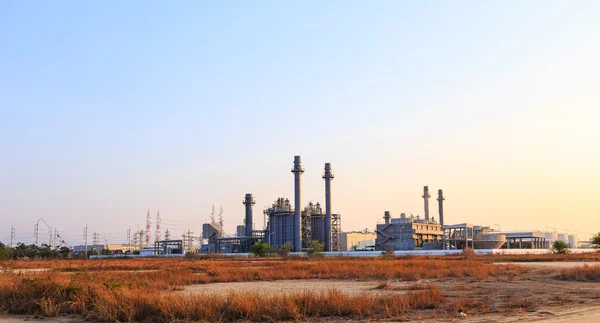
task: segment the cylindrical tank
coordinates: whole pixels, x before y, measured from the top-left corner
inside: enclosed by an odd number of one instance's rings
[[[578,240],[576,235],[574,234],[570,235],[568,235],[568,242],[571,248],[577,248],[577,246]]]
[[[237,237],[240,237],[245,236],[246,232],[245,234],[245,226],[243,225],[238,225],[236,229],[236,233]]]
[[[557,235],[557,240],[563,241],[564,242],[568,244],[569,242],[568,234],[562,234],[562,233]]]

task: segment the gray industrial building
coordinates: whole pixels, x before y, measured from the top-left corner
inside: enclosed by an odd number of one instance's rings
[[[415,217],[413,216],[407,217],[403,212],[399,218],[391,218],[390,211],[385,211],[384,220],[384,224],[378,224],[376,231],[377,235],[375,247],[378,250],[390,249],[395,250],[430,249],[442,249],[443,231],[443,223],[439,223],[429,216],[429,208],[428,201],[430,197],[428,186],[424,186],[424,195],[423,193],[425,217],[422,220],[419,216]],[[443,197],[442,190],[439,190],[438,200],[442,206]],[[440,219],[443,219],[443,212],[440,207]]]

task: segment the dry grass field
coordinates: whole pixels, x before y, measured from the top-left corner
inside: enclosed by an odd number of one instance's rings
[[[576,266],[571,268],[527,267],[509,263],[497,264],[493,262],[531,261],[527,256],[467,256],[458,257],[332,258],[173,259],[118,259],[110,260],[10,261],[0,263],[0,315],[36,315],[50,317],[70,316],[96,321],[204,321],[209,322],[241,320],[271,322],[281,321],[358,320],[465,320],[493,318],[499,320],[515,316],[543,317],[560,309],[593,306],[600,298],[600,266]],[[538,261],[600,261],[599,254],[586,255],[550,255],[532,256]]]

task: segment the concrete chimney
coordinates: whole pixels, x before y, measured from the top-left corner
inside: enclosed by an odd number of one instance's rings
[[[252,194],[249,193],[245,195],[245,201],[244,199],[243,203],[245,206],[245,236],[250,237],[252,237],[253,225],[253,212],[252,208],[255,203],[255,201],[252,195]]]
[[[428,223],[429,219],[429,208],[428,201],[431,196],[429,193],[428,188],[428,186],[424,186],[423,192],[424,206],[425,219]]]
[[[302,252],[301,241],[301,176],[304,171],[301,162],[301,156],[294,156],[294,166],[291,171],[294,175],[295,204],[294,222],[294,252]]]
[[[443,249],[446,249],[445,236],[444,224],[443,209],[443,204],[444,198],[442,189],[439,189],[438,192],[438,199],[437,197],[439,212],[439,220],[443,234],[442,239],[442,243]]]
[[[334,177],[330,163],[325,163],[323,178],[325,181],[325,207],[326,211],[325,226],[325,245],[324,247],[325,251],[331,251],[331,217],[332,213],[331,190],[331,182]]]
[[[385,211],[384,214],[384,216],[385,224],[389,224],[390,222],[390,217],[391,219],[390,213],[389,211]]]

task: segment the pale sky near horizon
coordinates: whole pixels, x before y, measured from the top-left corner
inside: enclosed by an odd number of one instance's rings
[[[342,214],[342,230],[373,229],[385,210],[423,215],[422,187],[428,184],[434,198],[438,188],[445,189],[445,223],[499,224],[503,230],[554,230],[584,235],[600,232],[600,1],[310,1],[246,1],[108,2],[99,3],[68,1],[43,2],[1,1],[0,10],[0,242],[8,242],[11,225],[15,227],[17,241],[32,243],[34,222],[42,218],[72,244],[81,243],[84,225],[112,243],[124,242],[127,229],[143,228],[148,208],[153,216],[160,208],[164,227],[179,235],[188,228],[197,235],[213,204],[224,207],[226,232],[233,233],[244,217],[243,194],[252,192],[256,198],[255,225],[262,228],[262,210],[279,196],[293,198],[292,156],[301,153],[306,171],[303,176],[303,202],[324,202],[323,163],[331,162],[336,176],[333,182],[333,211]],[[433,197],[430,203],[431,214],[437,219],[437,203]],[[48,237],[41,225],[40,241]]]

